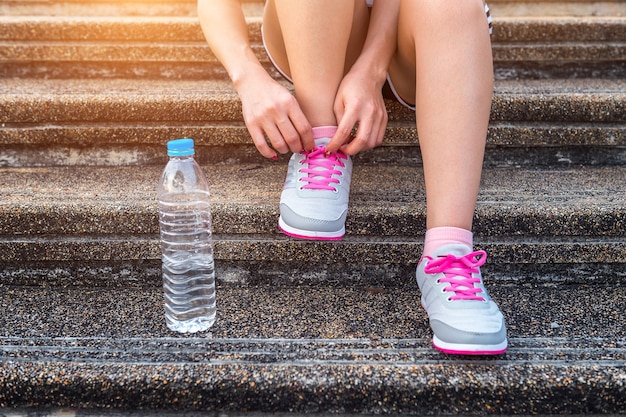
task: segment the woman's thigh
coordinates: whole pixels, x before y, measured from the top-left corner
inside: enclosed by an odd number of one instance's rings
[[[420,2],[412,2],[402,1],[398,21],[398,35],[397,50],[391,61],[389,69],[389,76],[392,88],[397,98],[406,103],[415,103],[416,85],[416,55],[415,36],[432,36],[432,33],[419,33],[419,24],[415,17],[416,11],[414,6]],[[485,24],[491,25],[489,11],[484,2],[480,0],[463,0],[469,2],[474,1],[480,5],[485,9]],[[453,18],[446,19],[439,16],[435,18],[442,19],[443,24],[455,24]],[[424,7],[422,17],[429,13],[428,7]],[[437,60],[436,55],[429,59]],[[420,4],[426,4],[426,2]]]
[[[285,46],[284,37],[289,36],[297,36],[297,34],[292,34],[284,33],[281,27],[276,8],[276,1],[295,1],[293,0],[267,0],[265,4],[262,31],[263,41],[266,51],[275,67],[285,76],[290,79],[291,75],[289,64],[289,58]],[[351,31],[347,49],[346,51],[329,51],[329,54],[338,53],[344,54],[345,62],[345,72],[347,72],[357,59],[361,51],[367,35],[367,30],[369,22],[369,8],[367,7],[366,0],[354,0],[354,12]],[[320,9],[320,14],[311,18],[323,18],[325,11]]]

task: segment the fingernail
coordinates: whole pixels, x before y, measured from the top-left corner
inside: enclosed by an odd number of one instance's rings
[[[273,157],[272,155],[272,159],[275,161],[278,161],[278,157],[279,156],[275,155]]]

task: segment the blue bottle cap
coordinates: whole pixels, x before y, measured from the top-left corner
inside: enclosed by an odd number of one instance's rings
[[[194,145],[194,140],[190,138],[183,138],[181,139],[172,140],[167,143],[168,156],[190,156],[195,154]]]

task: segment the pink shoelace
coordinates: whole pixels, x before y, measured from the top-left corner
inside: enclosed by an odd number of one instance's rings
[[[309,175],[301,180],[307,182],[301,189],[322,190],[338,191],[331,185],[334,183],[339,183],[339,179],[332,177],[332,175],[342,175],[342,171],[336,169],[336,166],[345,167],[345,163],[341,159],[347,159],[347,155],[339,151],[328,155],[325,154],[326,150],[325,146],[321,146],[310,152],[303,152],[306,158],[300,163],[308,164],[308,168],[303,168],[298,171]]]
[[[449,283],[451,285],[444,288],[444,291],[454,293],[449,299],[452,300],[470,300],[485,301],[485,298],[478,295],[483,289],[473,287],[475,283],[479,283],[480,279],[473,277],[472,274],[480,272],[478,268],[486,262],[487,255],[485,251],[476,251],[461,257],[457,257],[451,254],[431,260],[424,268],[424,273],[431,274],[443,273],[445,277],[439,279],[439,282]]]

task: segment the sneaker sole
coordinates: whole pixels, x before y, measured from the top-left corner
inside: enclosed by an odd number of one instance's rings
[[[433,335],[433,347],[447,354],[462,355],[497,355],[504,354],[508,347],[508,341],[506,338],[502,343],[495,345],[485,345],[463,344],[444,342],[435,335]],[[426,309],[422,303],[419,304],[426,314],[428,314]]]
[[[312,231],[297,229],[287,225],[283,220],[281,216],[279,219],[279,227],[283,233],[289,236],[301,239],[314,240],[338,240],[342,239],[345,234],[345,227],[335,232],[326,232]]]
[[[507,340],[505,340],[501,343],[496,345],[483,345],[457,344],[444,342],[437,338],[437,336],[433,336],[433,346],[437,349],[447,354],[466,355],[498,355],[506,352],[508,345]]]

